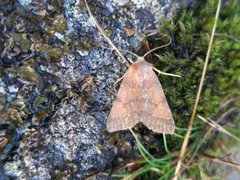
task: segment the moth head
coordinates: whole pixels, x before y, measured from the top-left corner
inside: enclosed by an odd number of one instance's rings
[[[138,61],[145,61],[144,57],[138,57]]]

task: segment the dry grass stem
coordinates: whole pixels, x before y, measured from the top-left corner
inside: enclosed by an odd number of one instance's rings
[[[198,105],[200,97],[202,90],[203,85],[206,73],[209,60],[210,54],[212,47],[214,35],[215,35],[216,27],[219,15],[221,4],[221,0],[219,0],[216,13],[213,27],[209,44],[205,61],[201,79],[198,90],[194,106],[192,114],[189,122],[187,131],[182,145],[180,154],[178,162],[175,170],[174,177],[173,179],[176,180],[180,174],[179,173],[181,169],[182,162],[185,154],[189,139],[192,127],[193,121],[195,118]]]
[[[107,41],[111,46],[113,50],[115,50],[117,53],[122,59],[125,64],[126,62],[128,66],[129,65],[126,59],[119,50],[113,43],[109,37],[107,35],[103,29],[97,21],[93,15],[91,11],[87,2],[87,0],[84,0],[89,14],[90,16],[97,28]]]
[[[214,128],[210,127],[205,134],[196,148],[188,162],[184,166],[179,172],[177,175],[181,174],[186,168],[187,170],[187,168],[193,160],[197,154],[202,145],[206,140],[211,133],[213,129]],[[231,114],[237,110],[237,108],[230,108],[230,109],[223,113],[220,118],[216,121],[218,123],[224,120],[227,116]],[[219,112],[222,108],[223,109],[223,107],[219,109]]]
[[[199,115],[197,115],[197,117],[206,123],[207,123],[214,128],[218,130],[218,131],[223,133],[227,135],[240,142],[240,138],[237,137],[225,129],[220,125],[216,122],[212,120],[209,118],[207,118],[207,119]]]
[[[224,160],[221,158],[217,157],[204,153],[202,153],[201,156],[205,157],[211,160],[212,161],[223,164],[229,166],[231,166],[240,170],[240,164],[238,163]]]

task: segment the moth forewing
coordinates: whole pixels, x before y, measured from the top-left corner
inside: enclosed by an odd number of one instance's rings
[[[154,132],[159,133],[173,134],[175,126],[171,111],[169,107],[166,99],[161,85],[155,73],[154,73],[152,65],[144,60],[143,58],[139,58],[138,60],[129,67],[120,86],[116,99],[113,103],[113,105],[108,118],[107,127],[108,131],[110,132],[127,129],[131,128],[138,123],[141,122]]]

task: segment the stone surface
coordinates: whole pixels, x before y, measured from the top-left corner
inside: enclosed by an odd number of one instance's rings
[[[111,143],[107,141],[111,135],[106,132],[106,120],[114,98],[113,83],[124,74],[127,68],[115,53],[101,46],[109,46],[90,19],[82,0],[51,1],[25,0],[14,1],[8,0],[0,3],[1,34],[0,35],[1,47],[0,71],[1,75],[0,88],[1,129],[6,129],[9,134],[1,133],[1,140],[7,139],[1,150],[1,162],[0,170],[1,178],[26,179],[50,179],[58,177],[65,179],[81,179],[99,171],[105,171],[117,157],[119,150]],[[158,18],[172,15],[179,3],[172,1],[144,0],[140,1],[134,0],[129,1],[121,0],[112,1],[89,1],[91,10],[117,47],[131,51],[139,49],[141,41],[144,37],[144,31],[156,28]],[[125,34],[125,29],[130,29],[135,32],[129,36]],[[103,179],[107,176],[99,175],[99,179]]]
[[[13,161],[9,161],[4,165],[4,169],[7,176],[16,177],[19,179],[26,179],[30,174],[31,179],[50,179],[55,176],[58,176],[65,171],[70,171],[67,177],[76,179],[83,178],[90,172],[100,170],[104,170],[107,166],[114,158],[116,154],[116,148],[105,144],[104,141],[104,133],[101,132],[104,127],[92,116],[81,113],[81,105],[76,101],[71,101],[71,103],[63,104],[54,115],[48,128],[42,128],[38,131],[33,131],[33,129],[26,129],[23,138],[20,144],[18,151],[21,158],[17,155]]]

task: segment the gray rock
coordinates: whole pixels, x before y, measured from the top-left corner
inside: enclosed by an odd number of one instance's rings
[[[21,143],[18,151],[18,155],[14,161],[8,162],[4,165],[4,169],[7,176],[15,177],[18,179],[51,179],[52,175],[57,176],[59,172],[66,171],[75,172],[68,176],[76,179],[83,178],[91,172],[99,170],[104,170],[114,158],[117,152],[113,146],[104,143],[104,133],[100,132],[104,129],[103,125],[97,122],[95,118],[89,115],[81,113],[81,105],[75,101],[71,101],[71,103],[62,105],[52,118],[49,127],[41,129],[37,138],[29,137],[31,136],[25,137]]]
[[[25,122],[20,126],[22,138],[14,156],[8,158],[3,166],[3,170],[6,177],[13,177],[17,179],[42,179],[46,180],[55,177],[60,177],[64,179],[82,179],[94,172],[99,171],[104,171],[109,167],[116,157],[118,153],[117,148],[106,142],[110,135],[106,132],[105,127],[107,116],[112,104],[115,94],[113,87],[114,82],[123,75],[127,68],[119,57],[113,52],[102,47],[108,45],[97,29],[90,19],[82,0],[65,0],[61,7],[67,21],[67,31],[52,29],[46,33],[45,27],[47,23],[43,19],[49,15],[59,11],[56,7],[50,5],[48,1],[28,1],[18,0],[24,9],[25,13],[33,13],[38,20],[37,27],[41,29],[44,35],[48,33],[53,36],[46,41],[48,45],[55,41],[59,41],[68,46],[69,51],[63,53],[57,61],[44,61],[45,52],[40,51],[36,53],[38,63],[35,68],[40,75],[36,85],[32,82],[25,85],[27,88],[31,84],[31,88],[26,89],[25,100],[29,104],[30,110],[25,113],[31,114],[25,118]],[[156,28],[158,18],[165,15],[170,16],[178,5],[173,0],[167,1],[167,3],[156,0],[106,1],[101,1],[89,1],[90,6],[97,19],[106,31],[109,31],[110,37],[117,47],[131,51],[138,50],[140,46],[140,42],[144,37],[143,31]],[[49,122],[43,126],[30,123],[36,116],[38,108],[41,110],[50,109],[53,105],[56,111],[45,118]],[[17,93],[19,86],[12,84],[8,88],[6,84],[1,82],[0,87],[1,95],[7,92],[6,87],[12,93]],[[135,33],[131,36],[127,37],[124,32],[124,28],[132,28]],[[36,103],[36,96],[46,96],[47,102]],[[77,94],[75,97],[61,94],[67,94],[69,89],[73,91]],[[56,86],[50,93],[46,89],[50,83]],[[49,99],[52,93],[56,93],[59,101]],[[6,57],[13,57],[14,55],[6,49]],[[83,43],[87,47],[73,46],[78,42]],[[91,82],[85,82],[88,76],[92,77]],[[104,179],[107,177],[100,174],[99,179]],[[33,101],[39,106],[32,108]],[[87,37],[88,43],[83,42]],[[30,47],[37,51],[33,45]],[[55,48],[54,42],[51,48]],[[33,31],[35,28],[28,28]],[[27,81],[20,81],[24,84]]]

